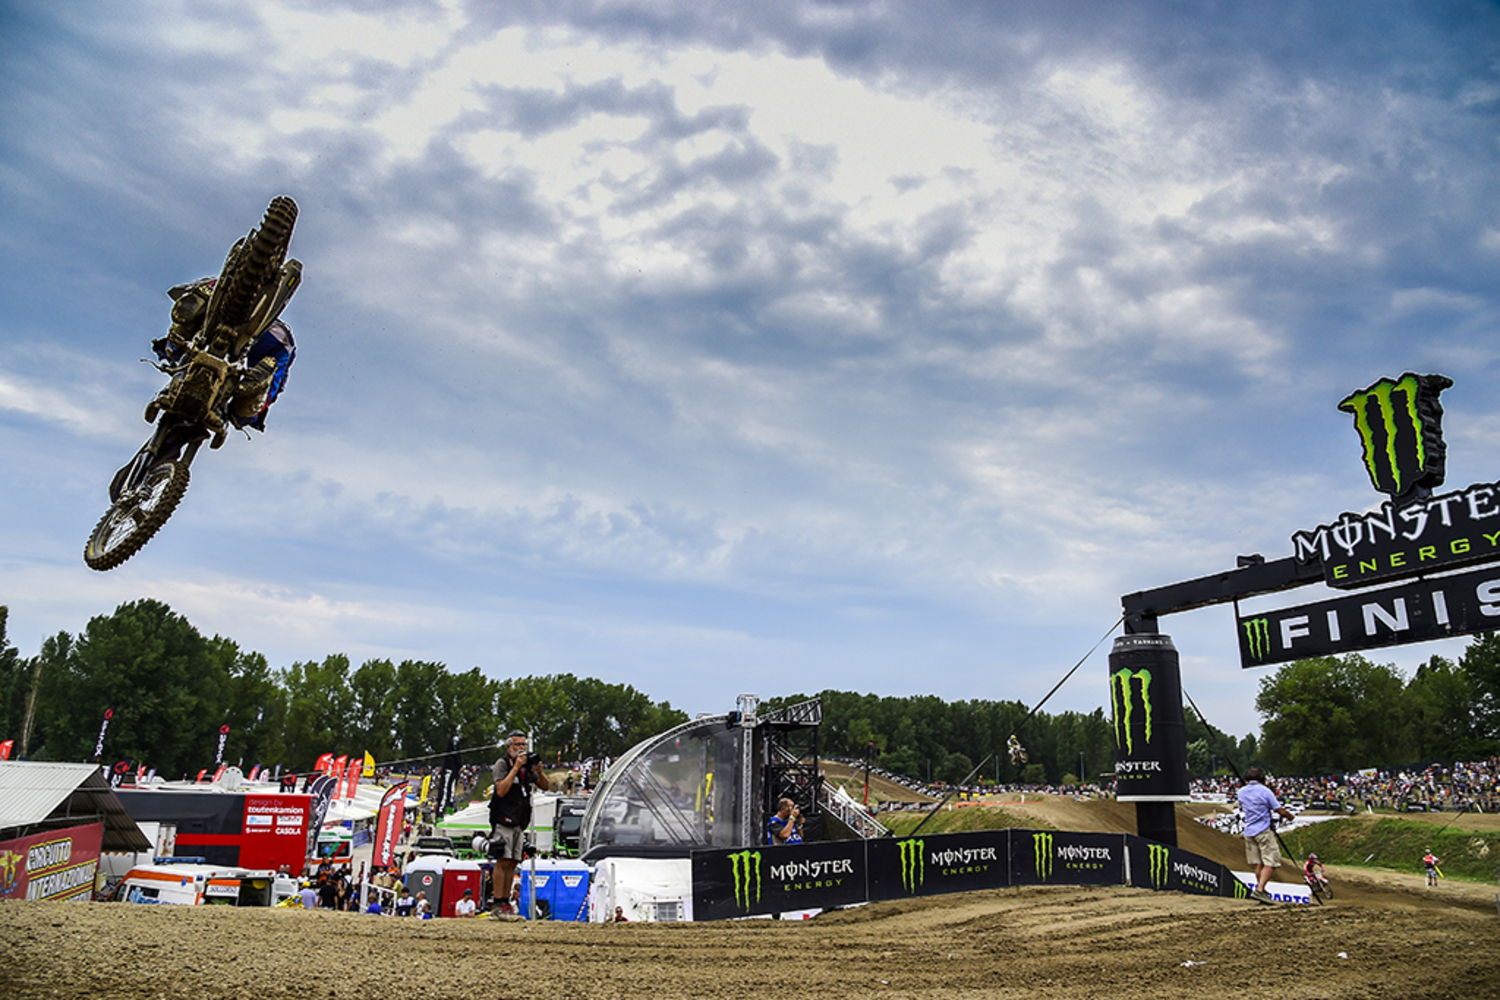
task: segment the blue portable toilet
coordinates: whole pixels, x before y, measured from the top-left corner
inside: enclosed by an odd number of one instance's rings
[[[538,917],[542,919],[583,922],[588,920],[587,905],[591,874],[589,866],[580,861],[569,859],[537,859],[536,864],[536,894]],[[530,919],[527,909],[530,898],[532,871],[532,861],[526,861],[520,867],[521,883],[519,901],[519,911]]]

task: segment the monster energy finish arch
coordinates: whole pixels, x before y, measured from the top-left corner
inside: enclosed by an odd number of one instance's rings
[[[1189,800],[1185,733],[1178,654],[1169,636],[1157,634],[1134,634],[1117,637],[1109,658],[1109,687],[1114,739],[1117,800],[1125,802],[1168,802]]]

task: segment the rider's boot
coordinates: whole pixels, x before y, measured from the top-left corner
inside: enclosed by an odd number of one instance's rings
[[[241,426],[255,417],[259,412],[263,404],[277,367],[277,359],[273,357],[265,357],[246,373],[241,379],[230,405],[230,417],[237,426]]]

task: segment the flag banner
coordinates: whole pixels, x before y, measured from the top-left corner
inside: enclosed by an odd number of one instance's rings
[[[420,786],[419,804],[428,802],[431,780],[431,775],[425,775],[422,779]]]
[[[405,795],[409,784],[403,780],[389,788],[382,797],[377,816],[371,864],[377,867],[386,867],[394,863],[397,845],[404,820]]]
[[[462,763],[458,750],[461,743],[456,733],[451,739],[441,774],[441,787],[437,811],[438,816],[445,815],[455,807],[457,792],[457,782]]]
[[[314,796],[308,831],[307,857],[316,856],[316,839],[326,818],[336,782],[334,778],[324,775],[316,775],[307,791]]]
[[[363,755],[363,761],[362,776],[368,778],[374,776],[376,763],[372,755],[366,750]]]
[[[333,757],[332,753],[324,753],[317,757],[312,770],[322,773],[327,773],[332,763]]]
[[[222,724],[218,727],[216,747],[214,762],[216,766],[224,764],[224,752],[226,744],[231,728],[227,722]]]
[[[14,740],[0,741],[0,761],[9,760],[11,756],[14,744]]]
[[[1083,832],[1012,830],[1010,844],[1010,876],[1013,884],[1123,885],[1126,877],[1126,835]]]
[[[1010,830],[870,840],[866,846],[870,900],[881,900],[1010,886]]]
[[[354,799],[359,782],[363,763],[357,758],[351,758],[344,773],[344,793],[342,797],[346,799]]]
[[[102,759],[105,740],[110,723],[114,715],[113,707],[107,707],[104,711],[94,750],[93,762],[98,762]]]
[[[111,769],[109,780],[111,787],[118,788],[134,770],[135,766],[133,761],[127,760],[120,760],[115,763]]]

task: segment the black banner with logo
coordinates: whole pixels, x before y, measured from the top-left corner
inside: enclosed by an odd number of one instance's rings
[[[1011,830],[1010,835],[1010,876],[1013,885],[1055,884],[1064,885],[1123,885],[1126,877],[1125,834],[1115,834],[1057,831]]]
[[[752,847],[739,850],[693,851],[691,863],[695,920],[710,920],[845,905],[868,899],[867,884],[866,843],[859,840],[810,844]]]
[[[1190,852],[1127,834],[1129,857],[1129,884],[1136,887],[1214,896],[1234,896],[1233,886],[1228,883],[1236,881],[1225,865]]]
[[[909,838],[883,838],[866,842],[870,900],[885,900],[946,893],[1006,887],[1010,885],[1010,830],[998,830]]]
[[[1246,668],[1487,631],[1500,628],[1500,567],[1493,567],[1438,579],[1420,581],[1342,598],[1238,618],[1241,663]]]
[[[1185,725],[1182,706],[1179,659],[1170,637],[1156,634],[1133,634],[1116,637],[1108,661],[1113,734],[1116,746],[1115,757],[1116,798],[1122,802],[1189,800]]]

